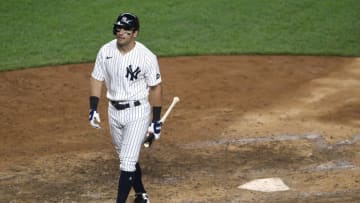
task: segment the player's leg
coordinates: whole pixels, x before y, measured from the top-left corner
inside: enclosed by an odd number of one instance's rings
[[[143,184],[142,179],[142,175],[141,168],[139,162],[136,165],[136,169],[134,178],[134,182],[133,187],[135,191],[135,193],[139,194],[142,193],[146,193],[146,191]]]
[[[150,201],[143,184],[142,181],[142,175],[141,168],[139,162],[136,165],[136,170],[134,179],[134,183],[133,187],[135,191],[135,196],[134,203],[149,203]]]
[[[123,130],[123,137],[120,155],[120,160],[121,164],[120,165],[121,173],[119,183],[118,199],[126,199],[130,191],[130,190],[136,180],[136,189],[142,189],[139,187],[143,187],[141,180],[141,170],[140,174],[136,172],[137,168],[136,166],[139,158],[140,152],[145,135],[150,121],[147,116],[140,119],[130,122],[126,124]]]
[[[110,127],[110,131],[115,149],[119,157],[120,161],[120,171],[118,185],[117,203],[125,203],[129,193],[133,184],[135,175],[135,171],[132,171],[128,166],[125,170],[124,165],[129,166],[129,164],[122,160],[121,156],[121,152],[124,140],[124,136],[126,133],[124,129],[124,126],[118,125],[119,121],[116,121],[115,118],[119,116],[117,111],[112,111],[113,116],[109,116]]]
[[[114,106],[109,105],[108,111],[108,115],[110,132],[114,147],[120,159],[120,155],[123,137],[123,131],[124,125],[120,123],[121,116],[120,112],[113,107]]]
[[[120,174],[119,180],[118,187],[117,203],[125,203],[129,193],[133,184],[134,172],[121,171]]]
[[[108,109],[108,113],[109,121],[110,132],[115,149],[120,159],[120,157],[122,145],[124,138],[124,126],[120,123],[120,119],[122,118],[121,112],[117,110],[113,107],[110,105]],[[133,183],[134,176],[134,172],[130,171],[124,171],[120,171],[118,186],[118,190],[117,203],[125,203],[129,192]]]

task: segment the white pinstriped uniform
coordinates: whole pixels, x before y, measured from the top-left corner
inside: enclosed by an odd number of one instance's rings
[[[129,52],[123,55],[118,49],[116,43],[116,38],[102,46],[98,53],[93,71],[91,75],[95,80],[104,81],[107,89],[107,99],[115,101],[122,101],[130,104],[130,108],[122,110],[117,110],[109,101],[108,113],[109,119],[110,131],[114,145],[120,159],[120,169],[124,171],[136,171],[135,165],[139,158],[141,147],[150,123],[150,105],[148,101],[149,87],[157,85],[161,82],[161,77],[157,57],[147,48],[141,43],[136,41],[135,47]],[[141,105],[135,107],[133,101],[140,100]]]

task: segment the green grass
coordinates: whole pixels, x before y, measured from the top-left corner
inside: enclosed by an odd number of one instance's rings
[[[140,17],[141,29],[139,39],[159,56],[194,55],[225,54],[285,54],[320,55],[360,56],[360,5],[358,0],[221,0],[202,0],[192,1],[168,0],[146,1],[120,0],[56,0],[52,1],[42,0],[14,0],[2,2],[0,6],[1,18],[0,17],[1,41],[0,70],[4,70],[37,66],[85,62],[93,62],[101,45],[112,39],[112,24],[120,12],[129,11],[136,13]]]

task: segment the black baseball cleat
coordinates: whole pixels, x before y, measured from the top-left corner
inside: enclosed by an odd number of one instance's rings
[[[148,195],[145,193],[136,193],[135,196],[134,203],[150,203],[150,201]]]

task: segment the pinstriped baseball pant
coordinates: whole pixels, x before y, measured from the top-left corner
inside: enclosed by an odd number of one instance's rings
[[[146,133],[150,123],[150,103],[146,100],[141,100],[141,105],[135,107],[133,106],[129,108],[122,110],[118,110],[109,103],[108,112],[109,119],[110,131],[115,149],[119,157],[120,161],[120,170],[130,172],[137,171],[135,166],[138,161],[140,154],[141,148],[146,135]]]

